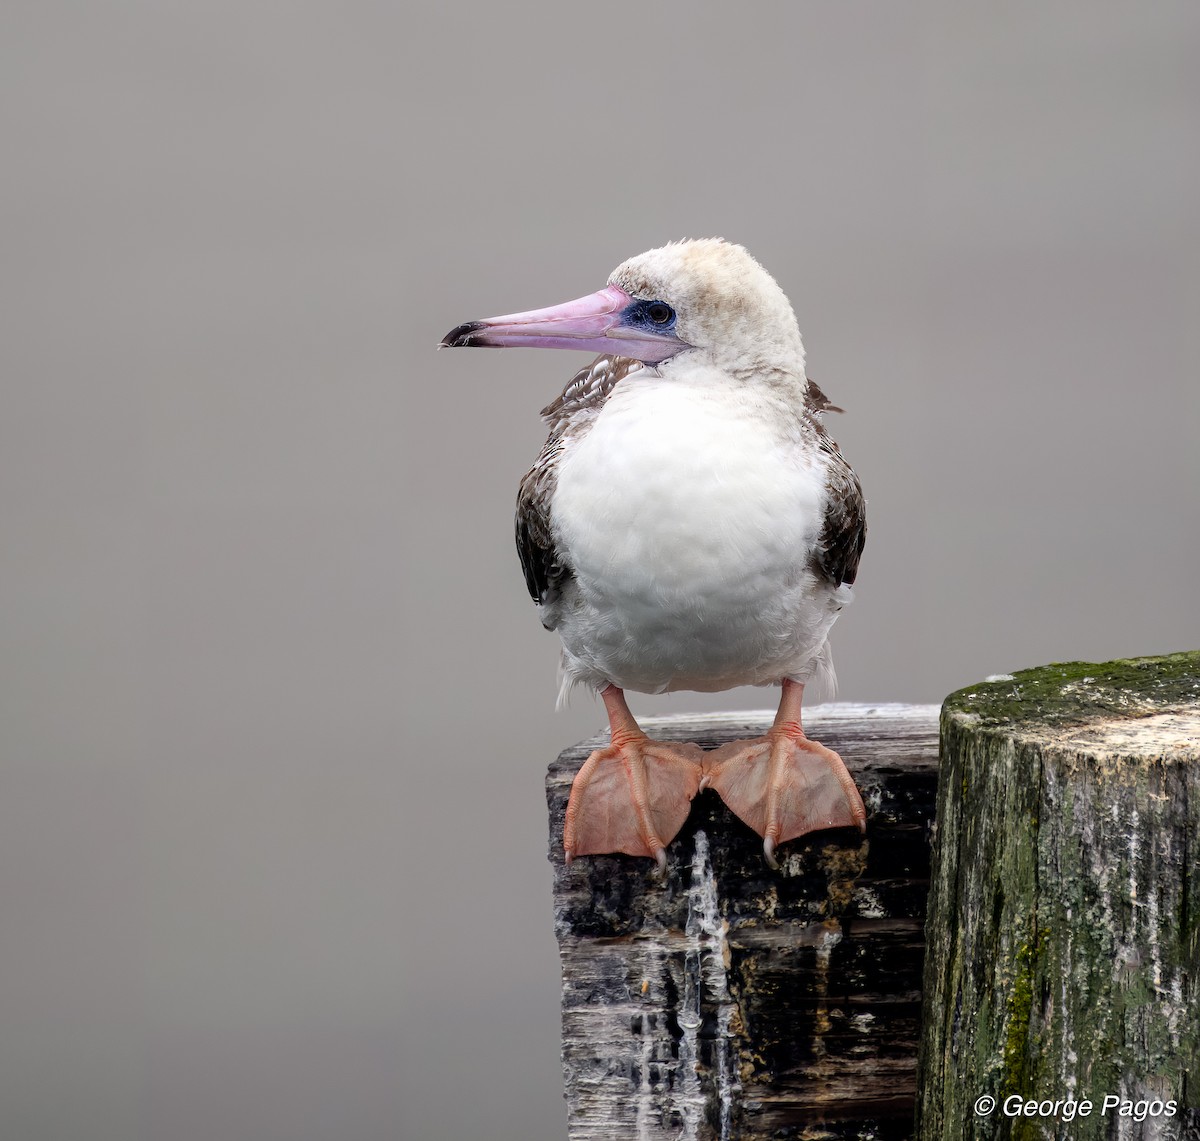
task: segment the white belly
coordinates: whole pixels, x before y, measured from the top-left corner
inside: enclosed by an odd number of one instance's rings
[[[675,689],[719,690],[742,684],[759,684],[802,673],[821,649],[845,592],[836,593],[810,570],[811,550],[822,528],[825,500],[823,472],[764,418],[764,409],[747,405],[743,392],[715,386],[692,387],[651,380],[621,386],[611,397],[590,433],[561,461],[553,511],[554,530],[576,579],[558,618],[567,679],[653,692]]]

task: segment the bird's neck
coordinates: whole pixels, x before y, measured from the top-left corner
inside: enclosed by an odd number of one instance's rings
[[[800,393],[806,384],[804,351],[798,340],[795,345],[764,346],[751,353],[736,353],[699,349],[690,350],[661,363],[657,367],[661,376],[688,376],[732,379],[743,384],[763,383],[797,388]]]

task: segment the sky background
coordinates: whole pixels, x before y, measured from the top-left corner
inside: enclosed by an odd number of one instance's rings
[[[747,245],[795,304],[813,377],[847,413],[829,424],[866,488],[870,532],[853,604],[833,632],[844,700],[933,702],[986,675],[1055,661],[1151,654],[1200,647],[1200,416],[1199,9],[1193,4],[448,4],[10,2],[0,17],[0,363],[0,1134],[28,1141],[370,1141],[565,1137],[543,771],[559,750],[603,725],[602,707],[583,695],[555,714],[557,639],[543,631],[525,593],[511,537],[514,492],[545,434],[536,414],[585,359],[568,353],[434,353],[439,337],[460,321],[557,302],[600,288],[620,260],[673,238],[720,235]],[[770,706],[771,692],[631,699],[638,714]]]

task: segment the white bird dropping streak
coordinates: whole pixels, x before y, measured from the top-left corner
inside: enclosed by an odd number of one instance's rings
[[[717,1030],[714,1048],[716,1066],[715,1083],[720,1115],[720,1141],[729,1141],[731,1134],[733,1095],[737,1086],[732,1077],[733,1070],[730,1025],[734,1005],[728,989],[726,924],[720,913],[717,885],[706,833],[700,829],[695,834],[685,934],[687,940],[684,973],[685,990],[681,1003],[680,1023],[684,1032],[680,1048],[681,1094],[679,1108],[684,1121],[683,1141],[696,1141],[706,1102],[697,1073],[699,1034],[706,999],[715,1003]]]

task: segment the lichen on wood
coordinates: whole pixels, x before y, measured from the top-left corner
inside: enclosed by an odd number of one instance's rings
[[[1065,663],[989,681],[951,695],[941,710],[942,760],[928,925],[918,1125],[921,1138],[1183,1138],[1200,1122],[1200,653],[1102,663]],[[1093,1102],[1087,1117],[1011,1117],[1002,1111],[1005,1097]],[[990,1115],[975,1114],[975,1100],[986,1094],[1000,1103]],[[1100,1113],[1106,1096],[1134,1107],[1122,1117],[1120,1104]],[[1137,1105],[1165,1107],[1137,1121]]]

